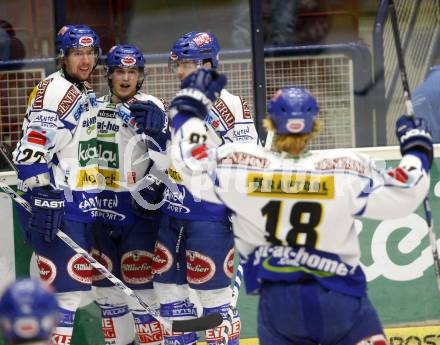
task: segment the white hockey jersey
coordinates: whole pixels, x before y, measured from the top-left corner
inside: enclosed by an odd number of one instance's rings
[[[247,104],[241,97],[233,95],[223,88],[219,99],[213,105],[204,122],[208,124],[206,127],[207,139],[211,146],[219,146],[226,142],[253,143],[258,144],[258,135],[250,112]],[[227,209],[221,204],[215,204],[198,199],[195,199],[188,189],[182,184],[182,180],[177,169],[172,165],[168,167],[168,173],[171,178],[177,185],[179,193],[173,192],[170,188],[166,188],[164,194],[165,202],[161,209],[164,213],[177,218],[199,220],[226,221],[228,217]]]
[[[129,109],[129,105],[137,100],[153,102],[164,111],[164,105],[158,98],[142,93],[138,93],[127,102],[115,104],[111,102],[111,95],[106,95],[98,99],[97,128],[97,141],[99,169],[100,174],[105,177],[107,182],[104,190],[90,199],[86,200],[79,204],[79,208],[84,212],[91,212],[98,221],[122,225],[130,223],[134,221],[131,203],[131,194],[130,189],[134,188],[136,183],[140,181],[145,175],[152,163],[146,154],[148,149],[143,136],[136,133],[136,123]]]
[[[406,216],[415,210],[427,194],[430,178],[422,168],[420,160],[414,155],[405,155],[399,165],[408,179],[402,182],[376,169],[374,163],[369,157],[347,150],[333,150],[317,153],[306,153],[300,159],[284,158],[255,145],[241,144],[228,144],[209,151],[209,159],[196,160],[192,155],[195,144],[188,139],[205,132],[203,124],[198,118],[190,118],[172,137],[172,160],[179,169],[184,183],[194,195],[214,203],[222,203],[233,211],[233,226],[238,252],[246,258],[245,273],[246,286],[249,292],[258,290],[260,282],[264,280],[285,281],[295,281],[312,277],[328,288],[344,293],[359,296],[365,294],[366,288],[365,277],[359,264],[360,250],[355,225],[355,217],[360,216],[375,219],[388,219]]]
[[[27,187],[22,182],[31,177],[46,173],[50,175],[51,183],[57,188],[65,191],[66,205],[66,219],[88,222],[92,220],[91,216],[82,212],[78,206],[81,202],[90,198],[100,189],[101,180],[98,173],[96,117],[97,107],[96,96],[87,82],[74,85],[63,76],[62,72],[58,71],[52,74],[40,82],[34,90],[29,99],[29,104],[23,125],[24,135],[18,143],[13,155],[14,161],[18,169],[19,189],[26,191]]]

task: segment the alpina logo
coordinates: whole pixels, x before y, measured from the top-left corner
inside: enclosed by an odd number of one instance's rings
[[[57,271],[55,264],[50,260],[42,256],[38,255],[37,258],[37,264],[39,271],[40,277],[45,283],[50,284],[54,281],[55,277],[56,277]]]
[[[92,37],[88,36],[84,36],[79,39],[79,45],[81,46],[83,46],[87,47],[92,45],[94,41]]]
[[[67,269],[69,274],[71,278],[79,282],[86,284],[91,284],[92,280],[92,269],[90,263],[84,258],[79,254],[75,254],[69,261],[67,265]]]
[[[187,266],[187,279],[189,283],[196,284],[201,284],[206,282],[210,280],[214,276],[216,269],[215,264],[211,258],[200,253],[199,252],[187,250],[186,252]]]
[[[134,57],[127,55],[121,59],[121,61],[122,65],[127,67],[134,66],[136,63],[136,59]]]

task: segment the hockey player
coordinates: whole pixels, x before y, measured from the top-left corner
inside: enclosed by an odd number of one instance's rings
[[[152,260],[158,229],[156,218],[159,211],[137,212],[134,207],[141,209],[137,204],[132,205],[130,189],[136,185],[148,172],[152,164],[149,159],[141,159],[147,150],[146,142],[137,134],[139,130],[129,108],[143,109],[150,117],[152,112],[164,113],[163,103],[153,96],[140,92],[145,76],[145,60],[140,50],[136,46],[122,44],[112,47],[107,55],[106,68],[110,93],[98,99],[97,136],[100,172],[107,179],[105,190],[95,196],[97,202],[90,200],[87,207],[97,210],[94,237],[95,242],[92,254],[146,302],[151,306],[160,307],[154,295],[151,270]],[[134,329],[136,329],[139,344],[152,344],[157,345],[162,343],[162,333],[160,324],[140,306],[132,303],[133,299],[126,300],[125,295],[109,281],[97,272],[93,277],[93,283],[96,287],[97,302],[101,309],[103,332],[106,344],[126,345],[134,341]],[[163,188],[158,193],[158,198],[162,198]]]
[[[233,227],[238,251],[246,260],[244,274],[247,292],[260,294],[258,321],[259,338],[262,345],[307,344],[369,344],[382,345],[387,344],[378,316],[366,293],[366,279],[359,262],[360,252],[354,218],[360,216],[376,219],[388,219],[402,217],[414,212],[427,193],[429,186],[429,173],[433,157],[433,147],[429,129],[424,121],[418,118],[400,117],[396,124],[396,132],[403,158],[397,167],[387,172],[378,171],[370,157],[348,150],[335,150],[313,153],[307,151],[307,144],[319,131],[318,106],[313,96],[303,88],[291,87],[278,90],[269,103],[267,125],[276,135],[274,146],[279,153],[266,151],[259,146],[228,144],[211,150],[205,141],[206,131],[203,120],[226,81],[224,76],[202,69],[182,82],[187,87],[179,92],[170,107],[172,123],[172,160],[181,173],[184,183],[198,196],[215,203],[224,204],[233,211]],[[201,188],[201,182],[208,184]]]
[[[28,279],[19,279],[8,287],[0,298],[0,331],[8,342],[8,345],[18,345],[22,344],[33,345],[47,345],[51,344],[50,337],[57,320],[57,302],[54,294],[39,282]]]
[[[226,316],[231,299],[230,283],[233,272],[234,255],[233,238],[227,210],[224,206],[194,199],[190,192],[183,186],[178,170],[170,166],[167,171],[179,188],[179,193],[175,193],[167,188],[164,195],[165,202],[161,209],[163,213],[153,266],[155,273],[154,284],[161,303],[161,315],[167,317],[191,317],[197,314],[193,305],[187,302],[188,293],[187,284],[195,290],[203,308],[204,315],[220,311]],[[252,116],[245,101],[223,89],[204,119],[208,129],[209,142],[216,146],[229,142],[243,142],[257,143],[258,139]],[[215,70],[218,66],[219,45],[215,36],[207,32],[190,32],[178,39],[171,48],[169,66],[182,81],[189,75],[201,67]],[[208,345],[221,344],[226,337],[224,325],[216,329],[206,331],[206,340]],[[182,335],[165,335],[165,339],[171,343],[178,341],[182,344],[192,344],[197,340],[196,333]],[[232,329],[229,325],[229,345],[238,344],[240,326],[237,312],[233,321]]]
[[[29,104],[23,125],[23,136],[18,143],[13,155],[18,172],[18,188],[31,205],[33,211],[30,215],[19,206],[21,226],[28,242],[36,253],[41,279],[54,287],[59,304],[61,316],[52,338],[53,344],[70,344],[76,310],[80,304],[82,292],[90,290],[92,271],[88,262],[55,236],[60,228],[88,252],[91,248],[91,223],[94,218],[93,211],[83,206],[85,202],[93,198],[100,187],[97,165],[96,119],[97,105],[95,94],[87,82],[98,61],[100,53],[99,39],[95,32],[86,25],[67,25],[58,32],[56,40],[59,70],[39,83],[29,98]]]

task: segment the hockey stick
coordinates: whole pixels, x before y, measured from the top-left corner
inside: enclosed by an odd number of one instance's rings
[[[4,157],[8,164],[12,169],[12,170],[16,172],[16,169],[14,165],[8,155],[9,153],[6,147],[3,143],[0,142],[0,150],[3,156]]]
[[[177,332],[184,332],[201,331],[217,327],[222,323],[222,318],[221,314],[217,313],[210,314],[199,318],[187,320],[181,320],[169,321],[160,316],[156,310],[147,304],[132,290],[110,272],[101,264],[75,242],[66,234],[59,229],[57,236],[77,253],[83,256],[91,265],[94,268],[102,274],[116,286],[122,290],[126,295],[133,298],[148,312],[168,329]],[[15,201],[23,207],[29,212],[33,211],[30,204],[9,186],[0,180],[0,188],[6,193]]]
[[[222,318],[221,314],[217,313],[210,314],[199,318],[187,320],[177,320],[169,321],[160,316],[156,310],[147,304],[132,290],[110,272],[101,264],[75,242],[66,234],[60,230],[56,233],[58,237],[77,253],[83,256],[91,265],[94,268],[102,274],[116,286],[122,290],[126,295],[135,299],[140,305],[166,328],[175,332],[184,332],[201,331],[214,328],[222,323]],[[30,204],[9,186],[0,180],[0,188],[19,204],[29,212],[33,211]],[[7,156],[4,155],[7,160],[12,164]]]
[[[413,105],[411,101],[411,95],[408,81],[401,42],[397,16],[395,7],[394,0],[389,0],[388,7],[396,51],[401,80],[405,98],[405,104],[408,117],[414,117],[414,112]],[[438,254],[437,241],[433,226],[432,214],[428,196],[426,196],[423,203],[426,221],[428,225],[428,235],[431,247],[438,290],[440,291],[440,262]]]

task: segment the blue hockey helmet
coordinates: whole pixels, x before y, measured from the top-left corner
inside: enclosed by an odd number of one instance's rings
[[[58,318],[58,305],[55,296],[45,287],[39,282],[34,280],[28,279],[20,279],[11,284],[0,298],[0,327],[5,337],[12,342],[20,342],[28,340],[44,340],[49,339]]]
[[[201,32],[193,31],[184,35],[175,42],[170,51],[170,65],[174,62],[181,60],[187,60],[194,61],[199,64],[202,64],[204,60],[209,60],[212,64],[212,68],[218,68],[218,56],[220,48],[217,38],[212,33],[206,32]]]
[[[100,41],[98,36],[91,28],[86,25],[66,25],[59,30],[56,37],[56,45],[57,51],[67,57],[68,51],[71,48],[95,47],[99,55],[100,51]]]
[[[269,115],[276,128],[276,134],[280,135],[287,134],[303,134],[312,132],[313,128],[313,123],[319,111],[318,105],[314,97],[306,89],[299,87],[285,87],[278,90],[271,99],[268,104],[268,109]]]
[[[132,45],[120,44],[112,47],[109,51],[107,55],[106,65],[108,70],[111,70],[116,67],[125,68],[132,68],[134,67],[143,70],[145,66],[145,60],[143,55],[139,49]]]

